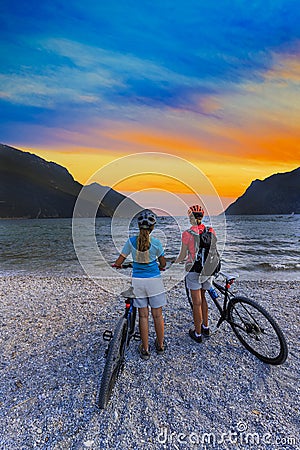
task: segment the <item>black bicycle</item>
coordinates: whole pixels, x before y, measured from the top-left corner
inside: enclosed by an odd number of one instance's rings
[[[135,332],[136,312],[136,308],[133,304],[133,300],[135,297],[132,286],[126,291],[122,292],[121,294],[125,299],[125,311],[117,323],[114,333],[110,330],[103,331],[103,339],[110,342],[106,352],[106,361],[102,376],[101,383],[97,399],[98,408],[104,409],[107,405],[112,395],[114,387],[119,375],[124,368],[126,351],[132,338],[136,340],[140,339],[140,334]]]
[[[229,323],[235,334],[244,347],[262,361],[268,364],[277,365],[284,363],[288,355],[288,350],[285,338],[279,326],[272,316],[260,305],[256,302],[244,296],[236,295],[229,291],[231,286],[237,277],[227,275],[221,272],[213,279],[213,285],[223,298],[223,304],[217,299],[221,296],[212,288],[208,291],[220,314],[216,327],[217,329],[225,321]],[[189,290],[186,285],[187,296],[192,309],[193,306]],[[225,281],[223,285],[218,281],[220,277]]]

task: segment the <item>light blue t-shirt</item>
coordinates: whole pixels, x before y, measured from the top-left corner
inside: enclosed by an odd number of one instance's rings
[[[132,278],[146,278],[159,277],[160,275],[159,264],[158,266],[157,258],[164,255],[164,251],[161,242],[156,238],[152,237],[150,238],[149,259],[149,263],[140,263],[136,261],[137,243],[137,236],[128,239],[123,248],[121,254],[126,257],[130,254],[132,255],[133,263],[133,267]]]

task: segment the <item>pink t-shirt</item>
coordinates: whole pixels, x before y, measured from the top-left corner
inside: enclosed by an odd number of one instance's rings
[[[182,243],[186,245],[188,249],[188,257],[187,262],[193,262],[195,258],[195,249],[194,236],[187,230],[183,232],[182,237]],[[204,224],[200,224],[200,225],[191,226],[190,229],[198,234],[202,234],[205,229],[206,228]],[[207,227],[209,231],[215,234],[215,232],[212,227]]]

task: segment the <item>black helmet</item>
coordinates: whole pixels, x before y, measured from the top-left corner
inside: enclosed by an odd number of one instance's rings
[[[145,210],[141,211],[137,218],[138,222],[139,228],[149,229],[151,227],[155,225],[156,221],[156,216],[152,211],[147,209],[148,210]]]

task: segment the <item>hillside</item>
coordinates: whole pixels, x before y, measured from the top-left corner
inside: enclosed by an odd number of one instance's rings
[[[47,161],[33,154],[21,151],[12,147],[0,144],[0,218],[63,218],[72,217],[74,207],[77,197],[83,186],[73,178],[67,169],[55,163]],[[129,216],[141,208],[136,203],[110,188],[96,184],[92,184],[90,189],[98,194],[98,199],[106,192],[97,212],[97,217],[106,216],[111,217],[118,206],[122,202],[126,204],[126,211]],[[123,207],[120,215],[125,213]]]
[[[254,180],[241,197],[240,197],[225,210],[225,215],[251,215],[274,214],[292,214],[290,213],[300,214],[300,167],[290,172],[275,174],[263,180]]]

